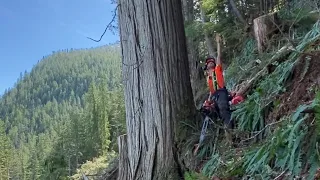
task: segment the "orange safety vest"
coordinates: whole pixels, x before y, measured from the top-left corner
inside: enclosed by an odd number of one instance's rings
[[[209,72],[207,79],[208,86],[211,93],[212,94],[218,89],[223,88],[224,86],[224,80],[222,66],[220,65],[216,65],[214,69],[213,67]]]

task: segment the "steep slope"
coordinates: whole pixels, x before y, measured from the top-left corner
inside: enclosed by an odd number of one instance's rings
[[[319,177],[319,147],[320,107],[319,58],[320,22],[319,20],[305,31],[300,31],[301,36],[294,40],[294,44],[287,42],[292,46],[285,55],[279,55],[276,61],[272,61],[273,57],[278,55],[278,49],[260,56],[262,63],[257,65],[249,62],[241,62],[241,58],[234,60],[227,70],[227,77],[237,82],[228,88],[232,89],[243,78],[244,85],[257,74],[265,69],[264,74],[252,86],[249,90],[245,100],[242,104],[238,105],[233,113],[233,117],[237,125],[231,132],[234,137],[232,147],[226,144],[223,127],[219,125],[219,120],[212,123],[205,142],[197,157],[188,165],[200,173],[206,175],[208,179],[292,179],[296,178],[314,179],[315,176]],[[201,177],[196,173],[185,173],[189,179],[196,179]],[[189,152],[198,139],[189,139]],[[235,71],[239,66],[246,66],[246,70]],[[195,123],[199,132],[201,127]],[[254,45],[250,52],[254,52]],[[249,42],[244,48],[248,48]],[[248,42],[253,41],[249,38]]]
[[[118,44],[91,49],[77,50],[67,50],[55,52],[51,55],[45,57],[34,67],[30,73],[26,73],[19,78],[14,88],[7,90],[0,100],[0,118],[4,123],[4,128],[7,135],[12,142],[12,149],[15,155],[11,154],[9,169],[11,178],[21,178],[34,179],[59,178],[67,174],[71,175],[79,165],[86,160],[107,151],[102,148],[109,148],[110,140],[114,141],[115,133],[122,131],[123,127],[119,122],[124,120],[121,115],[124,108],[122,104],[120,48]],[[76,160],[65,157],[67,152],[76,151]],[[76,148],[71,144],[71,139],[76,139],[80,144]],[[109,123],[118,129],[111,132],[109,130]],[[59,176],[53,176],[55,169],[59,169]],[[94,128],[100,125],[103,125],[103,129],[98,130]],[[60,158],[59,162],[55,163],[56,158]],[[90,144],[87,142],[94,142],[97,144]],[[66,148],[70,143],[72,147]],[[77,155],[82,153],[81,157]],[[83,149],[81,152],[79,148]]]
[[[206,18],[212,20],[201,27],[195,17],[193,23],[186,22],[189,40],[194,41],[197,37],[201,60],[205,59],[201,55],[201,50],[208,51],[200,42],[210,43],[203,38],[205,31],[213,33],[212,39],[217,32],[223,37],[223,58],[226,84],[229,90],[243,90],[246,101],[233,108],[232,117],[236,124],[235,129],[229,130],[233,142],[227,141],[226,131],[221,120],[216,119],[208,125],[206,137],[196,156],[192,154],[196,144],[198,143],[203,121],[185,122],[182,128],[191,130],[194,135],[188,137],[185,143],[181,145],[181,157],[186,157],[187,161],[183,162],[187,170],[186,179],[283,179],[319,179],[320,175],[319,141],[320,113],[319,53],[320,41],[319,3],[315,3],[311,0],[302,1],[252,1],[244,3],[235,0],[233,7],[231,1],[202,0],[200,4],[205,11]],[[246,21],[241,23],[234,12],[239,11]],[[209,90],[203,85],[203,91],[199,91],[196,98]],[[194,7],[196,17],[200,17],[199,8]],[[260,2],[270,4],[262,7]],[[202,102],[199,97],[198,101]]]

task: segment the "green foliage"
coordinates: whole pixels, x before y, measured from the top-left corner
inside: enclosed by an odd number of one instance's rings
[[[227,70],[226,69],[225,77],[228,89],[234,88],[233,87],[246,77],[250,76],[252,73],[252,63],[249,62],[251,62],[257,58],[257,54],[252,53],[256,51],[256,43],[254,39],[247,39],[243,46],[243,48],[238,56],[233,57],[232,61]]]
[[[83,164],[82,164],[80,168],[77,169],[77,173],[71,176],[72,179],[77,180],[81,180],[83,175],[86,175],[90,180],[93,179],[97,179],[102,176],[105,170],[109,165],[109,163],[112,159],[116,157],[116,153],[114,152],[110,152],[105,155],[101,156],[100,156],[97,158],[93,158],[93,160],[91,161],[87,161]]]
[[[198,40],[202,38],[203,38],[204,34],[203,35],[203,30],[202,23],[200,22],[194,22],[185,26],[185,30],[186,36],[192,40]]]
[[[202,170],[205,175],[209,177],[214,175],[227,176],[225,177],[236,176],[245,178],[260,179],[270,179],[274,178],[284,171],[287,171],[286,176],[294,177],[299,176],[303,173],[309,173],[308,179],[311,179],[319,166],[319,146],[318,148],[319,134],[316,130],[320,127],[319,114],[319,93],[312,105],[302,105],[289,117],[283,117],[279,122],[275,122],[277,128],[273,130],[272,125],[265,126],[265,119],[272,106],[277,106],[280,102],[274,98],[286,91],[286,84],[292,75],[293,69],[301,57],[301,53],[310,52],[312,44],[316,43],[320,37],[318,21],[303,37],[298,37],[299,42],[294,51],[287,53],[281,53],[274,57],[276,50],[272,53],[268,52],[258,56],[254,54],[255,46],[253,41],[247,40],[246,45],[243,49],[241,56],[236,57],[228,69],[225,76],[228,82],[228,89],[233,87],[244,79],[248,79],[253,76],[274,58],[282,60],[274,64],[275,70],[270,74],[266,74],[261,81],[255,82],[253,92],[246,97],[246,101],[237,106],[237,110],[233,112],[233,118],[237,120],[237,131],[251,133],[253,139],[259,134],[260,138],[267,136],[267,140],[261,141],[257,144],[249,143],[249,150],[244,150],[244,154],[237,158],[233,155],[229,156],[227,155],[235,153],[231,151],[210,151],[212,155],[203,167]],[[311,122],[310,116],[301,113],[304,109],[312,108],[316,110],[315,119]],[[261,60],[260,65],[253,65],[252,60],[258,58]],[[300,76],[302,79],[306,74],[308,70],[308,63]]]
[[[9,172],[11,160],[13,155],[12,152],[12,147],[9,139],[5,132],[5,127],[3,121],[0,120],[0,179],[8,179],[10,178],[10,174]]]
[[[205,176],[202,175],[202,174],[194,172],[185,172],[184,176],[185,180],[209,180],[209,178]]]
[[[208,176],[208,177],[212,177],[217,170],[221,164],[220,165],[221,160],[221,157],[217,154],[213,153],[209,161],[207,162],[206,163],[202,169],[202,173]]]
[[[115,139],[117,134],[124,131],[123,127],[124,119],[118,119],[118,123],[111,120],[121,109],[110,109],[114,108],[111,104],[117,97],[118,92],[111,92],[107,91],[104,85],[97,87],[93,84],[90,87],[88,92],[85,96],[86,105],[82,114],[71,113],[69,122],[68,120],[66,126],[59,135],[58,143],[54,147],[53,154],[44,161],[49,162],[45,165],[50,167],[50,177],[54,174],[58,174],[62,177],[69,176],[74,172],[79,164],[85,163],[85,161],[94,157],[103,156],[111,156],[110,152],[111,134],[111,125],[121,128],[120,131],[113,131]],[[55,161],[60,155],[59,161]]]
[[[261,130],[264,126],[264,118],[263,116],[264,112],[270,103],[272,103],[276,95],[285,91],[284,85],[290,77],[294,66],[299,60],[299,52],[303,52],[307,50],[309,45],[313,43],[320,38],[319,27],[319,23],[316,23],[313,28],[313,29],[308,32],[296,48],[298,50],[290,54],[287,61],[278,65],[273,73],[268,75],[261,81],[257,84],[254,92],[246,98],[246,101],[239,106],[236,111],[234,111],[232,116],[237,119],[239,129],[247,131],[254,131]]]
[[[120,49],[118,45],[113,45],[92,49],[82,50],[60,51],[46,57],[35,66],[30,73],[26,73],[20,77],[14,88],[7,91],[0,99],[0,117],[6,131],[6,135],[13,147],[12,151],[15,155],[9,162],[9,174],[12,179],[67,179],[67,176],[71,176],[81,164],[95,157],[106,155],[113,150],[117,150],[116,137],[120,134],[125,132],[125,116],[123,92],[121,82],[121,70]]]
[[[307,120],[309,115],[301,115],[301,112],[309,108],[317,108],[319,105],[319,95],[312,105],[301,105],[292,116],[283,120],[286,123],[281,127],[277,128],[274,134],[260,147],[249,151],[245,156],[245,161],[244,166],[246,169],[246,173],[251,176],[258,176],[265,178],[270,178],[276,174],[276,172],[281,172],[287,170],[290,174],[291,177],[299,175],[306,164],[311,164],[310,179],[314,174],[316,169],[314,168],[319,166],[319,160],[317,144],[318,144],[317,140],[319,136],[313,136],[310,140],[307,135],[315,133],[310,128]],[[313,149],[306,149],[306,147],[310,147]]]
[[[292,26],[297,26],[294,30],[295,35],[297,35],[308,32],[312,26],[317,20],[319,17],[319,12],[315,17],[309,12],[311,12],[316,9],[316,5],[315,1],[309,0],[303,1],[295,0],[294,0],[289,2],[288,1],[287,5],[278,12],[278,15],[282,22],[286,23],[289,26],[291,26],[291,31],[292,29],[293,31]]]
[[[256,131],[260,130],[264,128],[264,112],[270,103],[272,103],[275,96],[280,93],[285,91],[284,86],[292,71],[294,63],[289,61],[288,61],[279,65],[273,73],[269,75],[263,80],[258,84],[253,94],[247,96],[247,98],[245,102],[238,106],[237,110],[233,112],[233,117],[237,119],[238,123],[238,129],[246,131]]]
[[[215,175],[222,177],[231,177],[229,176],[245,177],[255,179],[270,179],[274,178],[282,172],[287,171],[287,175],[291,178],[295,176],[299,176],[307,165],[309,165],[309,174],[308,178],[311,180],[320,164],[319,148],[318,146],[320,135],[317,130],[320,126],[319,114],[320,110],[320,93],[318,93],[316,98],[312,104],[299,106],[295,112],[289,117],[285,117],[279,121],[283,123],[275,129],[273,134],[267,140],[256,145],[252,145],[248,150],[244,151],[244,155],[237,158],[234,155],[236,151],[232,150],[220,153],[216,152],[212,154],[212,156],[205,164],[202,169],[202,173],[208,177]],[[309,115],[301,113],[305,110],[312,108],[316,110],[315,128],[309,124],[311,119]]]

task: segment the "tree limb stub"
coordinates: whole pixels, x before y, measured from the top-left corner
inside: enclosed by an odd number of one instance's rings
[[[269,40],[268,36],[270,36],[270,29],[273,33],[273,29],[278,29],[277,25],[278,23],[277,13],[275,12],[273,13],[267,14],[256,18],[253,20],[254,32],[255,38],[257,42],[258,48],[259,53],[262,53],[265,49],[267,44],[268,38]]]

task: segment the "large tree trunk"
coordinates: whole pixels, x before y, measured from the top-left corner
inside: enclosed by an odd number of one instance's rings
[[[176,133],[179,127],[178,126],[179,121],[184,120],[193,110],[193,99],[190,81],[188,60],[181,5],[181,0],[165,0],[157,1],[141,0],[137,1],[127,0],[119,0],[120,5],[119,10],[119,24],[123,63],[123,74],[125,89],[125,100],[129,165],[127,172],[118,172],[131,180],[138,179],[179,179],[182,174],[179,170],[179,165],[174,147],[174,143],[178,137]]]
[[[268,43],[266,42],[269,40],[269,36],[276,30],[278,29],[277,24],[279,23],[275,12],[270,14],[264,15],[257,18],[253,20],[254,29],[255,39],[256,39],[259,53],[263,53],[266,48]]]
[[[198,83],[200,80],[204,78],[203,73],[199,71],[200,68],[198,60],[199,60],[199,49],[198,51],[199,42],[197,39],[192,36],[188,37],[186,37],[187,39],[188,59],[189,61],[190,77],[193,94],[194,95],[199,91],[199,87],[200,87]],[[184,18],[185,24],[188,28],[188,26],[192,26],[194,21],[194,4],[193,0],[182,0],[183,6]]]

